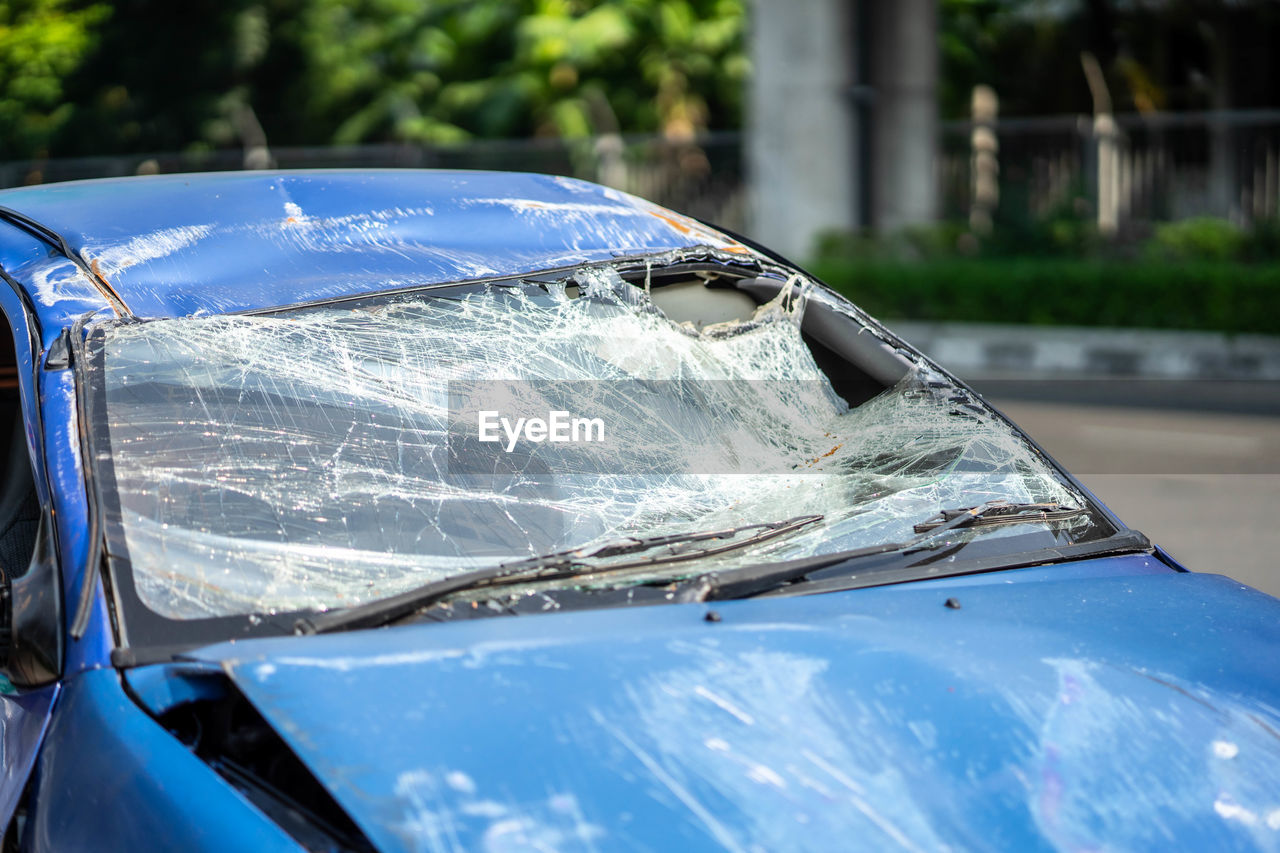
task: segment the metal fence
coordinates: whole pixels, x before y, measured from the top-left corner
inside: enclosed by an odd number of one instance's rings
[[[1153,222],[1202,215],[1223,216],[1241,224],[1280,217],[1280,110],[1116,115],[1104,126],[1088,115],[1001,119],[989,127],[995,139],[999,217],[1027,221],[1064,215],[1110,221],[1121,230]],[[747,204],[742,133],[715,133],[685,143],[652,136],[608,136],[584,140],[483,140],[448,146],[391,145],[273,148],[269,154],[231,150],[0,163],[0,186],[139,174],[242,169],[255,164],[282,168],[411,167],[515,170],[569,175],[604,183],[734,230],[746,228]],[[969,219],[974,205],[974,123],[944,122],[940,130],[937,181],[940,214],[947,219]]]
[[[999,214],[1006,219],[1039,219],[1064,214],[1097,218],[1122,229],[1156,221],[1181,219],[1193,216],[1221,216],[1242,225],[1280,217],[1280,110],[1115,115],[1102,123],[1091,116],[1061,116],[1000,120],[991,125],[997,140]],[[970,214],[974,196],[973,122],[946,122],[942,128],[938,173],[942,213],[946,218],[965,218]]]
[[[603,183],[734,230],[744,228],[745,202],[741,135],[736,133],[707,134],[692,142],[678,142],[654,136],[606,136],[585,140],[536,139],[522,140],[480,140],[461,145],[431,147],[414,145],[272,148],[270,152],[230,150],[203,152],[111,156],[0,163],[0,187],[92,178],[179,172],[240,170],[254,166],[284,168],[394,167],[401,168],[478,169],[537,172],[572,176]]]

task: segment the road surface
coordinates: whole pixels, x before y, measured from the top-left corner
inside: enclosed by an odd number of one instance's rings
[[[1044,402],[991,396],[989,400],[1022,427],[1130,526],[1142,531],[1191,570],[1223,574],[1280,598],[1280,417],[1251,413],[1196,411],[1136,406]]]

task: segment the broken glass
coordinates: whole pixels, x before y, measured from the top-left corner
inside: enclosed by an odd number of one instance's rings
[[[945,508],[977,505],[993,499],[1084,505],[1084,501],[1013,428],[915,355],[904,378],[865,402],[850,406],[819,367],[801,329],[806,310],[834,311],[863,333],[856,310],[796,275],[748,319],[697,328],[670,320],[654,303],[644,282],[629,283],[607,264],[552,282],[516,281],[318,306],[267,315],[207,316],[108,324],[102,329],[100,369],[93,379],[105,402],[106,437],[94,447],[98,463],[112,474],[111,518],[140,599],[159,615],[176,620],[350,606],[455,574],[551,551],[583,547],[624,537],[705,530],[819,513],[822,523],[714,559],[722,566],[806,556],[910,538],[913,524]],[[590,412],[604,419],[612,441],[566,447],[526,441],[513,451],[461,441],[452,392],[479,383],[500,384],[534,410]],[[691,570],[677,566],[652,569],[650,576]]]

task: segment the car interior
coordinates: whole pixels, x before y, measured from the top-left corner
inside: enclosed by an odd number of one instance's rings
[[[873,336],[860,334],[862,327],[821,304],[811,303],[805,312],[801,326],[802,336],[818,366],[828,378],[834,390],[852,407],[860,405],[898,382],[911,366],[902,357],[892,352]],[[742,278],[703,272],[692,277],[687,273],[673,277],[652,276],[651,299],[670,320],[678,323],[689,322],[700,330],[708,325],[736,321],[749,321],[758,307],[774,299],[783,285],[777,278]]]
[[[0,451],[3,470],[0,474],[0,567],[6,580],[16,577],[26,572],[35,548],[40,519],[40,508],[32,471],[21,405],[14,338],[9,323],[0,314]]]

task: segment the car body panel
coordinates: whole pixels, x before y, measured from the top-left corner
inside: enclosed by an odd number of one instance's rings
[[[0,793],[0,819],[6,827],[17,806],[37,758],[39,746],[44,738],[60,688],[58,683],[46,687],[0,696]]]
[[[1155,846],[1173,840],[1186,847],[1274,846],[1280,805],[1280,690],[1273,673],[1280,652],[1280,602],[1221,577],[1173,572],[1150,557],[1133,556],[824,595],[715,603],[721,622],[704,620],[707,605],[679,605],[421,625],[319,637],[259,640],[213,647],[195,656],[219,664],[382,850],[469,849],[539,844],[560,849],[845,849],[853,839],[865,847],[1030,849]]]
[[[160,176],[141,179],[87,181],[0,192],[0,206],[14,209],[60,234],[136,317],[165,317],[245,311],[395,289],[516,274],[614,258],[708,245],[746,251],[733,240],[700,224],[629,195],[573,179],[518,173],[365,170],[275,173],[261,172]],[[9,271],[18,279],[31,281],[32,296],[43,318],[55,325],[107,303],[101,291],[67,260],[35,257]]]
[[[0,765],[4,766],[0,778],[0,826],[7,826],[25,787],[48,727],[58,693],[58,684],[32,689],[13,690],[5,679],[7,693],[0,695]],[[41,503],[46,508],[53,506],[49,485],[47,459],[53,457],[45,443],[52,431],[40,429],[43,423],[50,415],[38,408],[36,354],[32,352],[30,318],[17,292],[0,282],[0,308],[10,319],[14,342],[23,419],[36,492]],[[74,520],[72,515],[57,521]]]
[[[44,443],[50,481],[53,489],[52,503],[57,531],[63,595],[63,612],[71,620],[77,612],[82,594],[89,548],[88,507],[83,462],[81,458],[74,376],[70,370],[41,371],[45,417]],[[70,673],[107,664],[113,640],[104,597],[99,594],[91,603],[90,620],[83,635],[67,646],[64,672]],[[90,583],[99,584],[98,577],[90,576]]]
[[[48,348],[57,336],[78,317],[87,313],[110,309],[109,303],[81,266],[52,246],[47,239],[40,238],[11,222],[0,221],[0,265],[16,287],[23,291],[23,298],[40,328],[39,333],[42,348]],[[17,315],[26,313],[15,292],[14,308],[6,306],[5,311],[11,322],[16,322]],[[0,207],[5,205],[9,191],[0,191]],[[11,290],[5,286],[0,291]]]
[[[122,687],[120,674],[110,668],[78,674],[67,680],[39,762],[34,797],[25,839],[33,850],[79,850],[298,851],[292,839],[244,799],[129,698]]]

